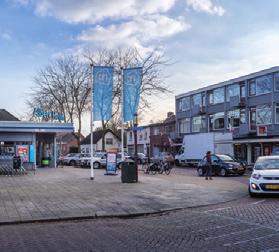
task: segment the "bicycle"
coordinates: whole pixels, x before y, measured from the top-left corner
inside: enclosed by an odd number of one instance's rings
[[[150,174],[155,175],[158,169],[157,164],[155,163],[149,163],[147,159],[142,165],[142,169],[145,174],[147,174],[152,173]]]
[[[171,171],[171,170],[173,167],[173,165],[171,161],[164,161],[160,160],[159,162],[159,166],[160,170],[159,169],[159,174],[163,174],[165,172],[166,175],[169,175]]]

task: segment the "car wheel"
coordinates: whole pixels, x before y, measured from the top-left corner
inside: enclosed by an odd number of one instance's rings
[[[94,162],[93,165],[94,170],[95,169],[99,169],[101,165],[100,164],[99,162]]]
[[[240,176],[244,175],[245,172],[240,172],[239,174]]]
[[[255,197],[258,195],[256,193],[252,192],[251,193],[250,184],[248,187],[249,196],[251,197]]]
[[[220,173],[221,176],[223,177],[227,176],[227,172],[225,168],[221,168]]]
[[[175,164],[176,166],[180,166],[179,160],[175,160]]]
[[[75,166],[75,161],[73,160],[72,159],[69,163],[70,166]]]
[[[203,176],[204,172],[202,168],[200,166],[197,170],[198,176]]]

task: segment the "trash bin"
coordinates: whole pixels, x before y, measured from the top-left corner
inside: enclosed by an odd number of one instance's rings
[[[121,167],[121,179],[122,183],[133,183],[138,182],[138,177],[137,166],[135,162],[133,160],[129,159],[122,162]]]
[[[48,167],[50,162],[49,158],[42,158],[41,163],[42,167]]]
[[[17,170],[21,168],[21,157],[19,156],[14,156],[13,159],[13,169]]]

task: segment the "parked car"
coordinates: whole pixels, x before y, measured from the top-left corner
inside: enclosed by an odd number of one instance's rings
[[[279,156],[264,156],[258,158],[253,168],[253,171],[250,178],[249,182],[249,186],[248,190],[251,197],[255,196],[259,194],[274,194],[279,193]]]
[[[143,153],[139,153],[138,152],[137,157],[138,164],[140,164],[144,163],[144,162],[147,158],[145,154]],[[135,160],[135,156],[133,155],[132,155],[129,157],[133,160]]]
[[[233,174],[242,175],[245,173],[246,169],[242,164],[238,162],[232,157],[228,155],[222,154],[213,154],[211,155],[212,163],[212,171],[213,175],[217,175],[226,176],[230,174]],[[205,174],[206,170],[206,163],[207,165],[206,159],[206,155],[199,163],[197,169],[197,171],[199,176],[203,176]]]
[[[67,165],[71,166],[80,165],[81,159],[82,158],[86,155],[88,154],[76,153],[70,153],[65,156],[59,157],[58,162],[58,164],[63,165]]]
[[[107,153],[105,152],[95,152],[93,158],[93,167],[94,169],[98,169],[106,166],[107,157]],[[81,160],[81,167],[91,167],[91,157],[89,154],[89,157],[86,157]],[[121,153],[117,153],[117,164],[118,168],[121,163],[122,162]],[[125,156],[125,160],[126,159],[130,156]]]

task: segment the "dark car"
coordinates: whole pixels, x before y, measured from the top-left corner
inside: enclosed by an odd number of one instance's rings
[[[215,175],[226,176],[230,174],[242,175],[245,173],[246,169],[244,165],[239,162],[238,162],[232,157],[228,155],[222,154],[213,154],[211,155],[212,163],[212,175]],[[198,175],[203,177],[204,173],[205,175],[207,162],[206,161],[206,157],[204,157],[199,163],[197,169]]]

